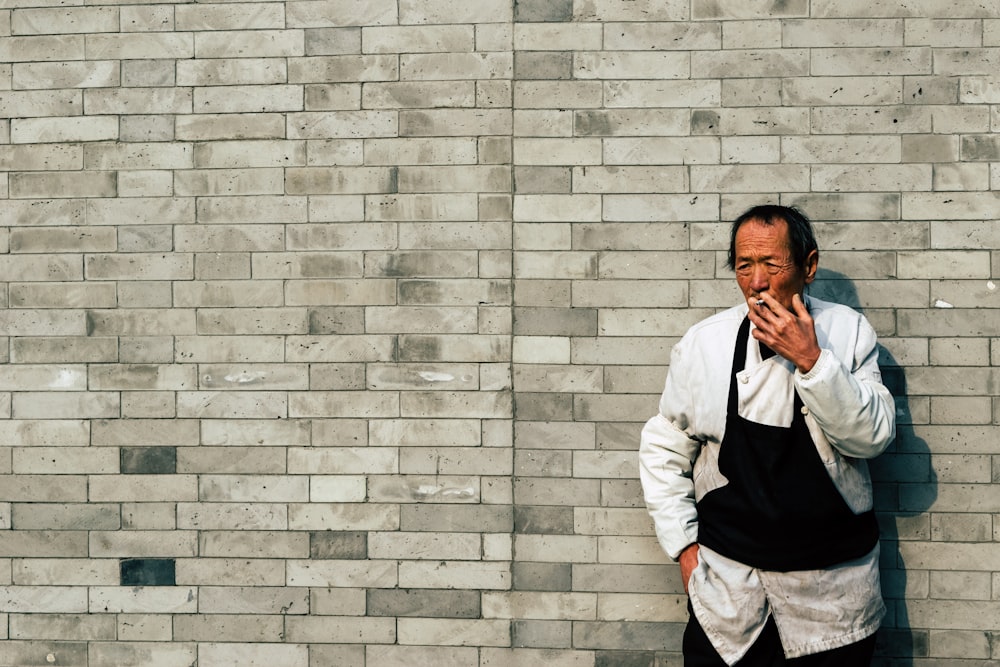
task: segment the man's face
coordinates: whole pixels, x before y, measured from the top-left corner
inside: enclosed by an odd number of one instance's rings
[[[792,311],[792,299],[795,294],[802,294],[805,286],[813,281],[818,263],[818,252],[814,250],[806,259],[805,267],[795,266],[790,247],[787,222],[779,219],[770,224],[757,220],[750,220],[740,225],[735,238],[735,268],[738,284],[746,299],[755,301],[765,290],[787,309]]]

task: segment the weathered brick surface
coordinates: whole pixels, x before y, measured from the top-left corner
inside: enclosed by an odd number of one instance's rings
[[[999,376],[1000,242],[1000,138],[1000,7],[984,2],[589,0],[287,0],[275,3],[56,3],[20,0],[0,11],[0,363],[0,665],[365,665],[564,665],[572,667],[678,665],[686,607],[678,572],[657,547],[635,477],[639,426],[655,410],[671,347],[688,326],[740,298],[725,264],[727,221],[755,202],[794,203],[814,218],[823,256],[815,295],[861,308],[879,331],[884,375],[896,397],[900,437],[873,466],[883,538],[883,583],[890,611],[878,643],[879,665],[988,665],[1000,660]]]

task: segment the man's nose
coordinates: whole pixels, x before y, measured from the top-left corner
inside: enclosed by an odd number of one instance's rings
[[[752,270],[750,285],[751,289],[756,292],[761,292],[767,290],[769,286],[769,275],[765,266],[755,266]]]

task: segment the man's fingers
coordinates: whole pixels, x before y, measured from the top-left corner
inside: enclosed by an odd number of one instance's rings
[[[796,316],[800,318],[809,316],[808,310],[806,307],[802,298],[798,293],[793,296],[793,306]]]

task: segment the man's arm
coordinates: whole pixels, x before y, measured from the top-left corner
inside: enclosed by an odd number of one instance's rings
[[[882,452],[895,438],[895,404],[888,390],[882,383],[877,361],[878,356],[875,332],[864,318],[859,316],[853,358],[840,359],[829,350],[824,350],[812,369],[807,373],[796,375],[796,385],[803,402],[832,445],[843,454],[857,458],[873,458]]]
[[[639,456],[640,466],[640,478],[647,508],[653,520],[659,542],[669,557],[677,561],[682,550],[697,541],[697,512],[695,508],[694,486],[692,477],[693,463],[700,451],[701,443],[689,437],[662,414],[658,414],[648,421],[642,431]]]
[[[681,553],[678,560],[680,565],[681,574],[684,590],[687,594],[689,587],[689,582],[692,574],[697,567],[698,561],[699,545],[695,543],[685,548]]]
[[[821,348],[817,339],[814,320],[799,295],[793,299],[793,311],[788,311],[765,292],[761,296],[764,304],[749,303],[749,317],[756,327],[752,330],[755,338],[796,365],[796,385],[802,399],[832,445],[844,454],[858,458],[872,458],[881,453],[895,438],[895,407],[892,397],[882,383],[877,363],[876,333],[864,318],[855,313],[857,330],[853,333],[854,349],[847,352],[848,359],[840,359],[830,350]]]

